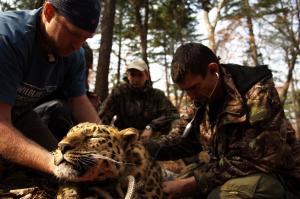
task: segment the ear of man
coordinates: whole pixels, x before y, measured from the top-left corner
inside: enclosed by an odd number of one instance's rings
[[[219,78],[219,65],[217,63],[213,62],[208,65],[208,69],[211,73],[216,75],[217,78]]]
[[[44,16],[48,23],[53,17],[54,17],[56,13],[55,14],[55,9],[51,3],[47,2],[46,2],[44,6],[43,11]]]

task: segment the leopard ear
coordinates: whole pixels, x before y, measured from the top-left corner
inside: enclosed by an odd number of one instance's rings
[[[128,128],[121,130],[120,133],[122,140],[122,144],[125,148],[130,144],[136,142],[138,140],[139,134],[138,130],[134,128]]]

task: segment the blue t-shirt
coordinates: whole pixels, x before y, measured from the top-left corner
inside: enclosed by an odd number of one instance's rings
[[[83,49],[77,51],[66,57],[56,57],[55,63],[50,63],[45,55],[41,51],[36,37],[41,9],[29,11],[9,11],[0,13],[0,102],[8,103],[13,106],[13,111],[17,113],[31,109],[38,101],[59,89],[65,93],[67,97],[75,97],[85,94],[85,62]]]

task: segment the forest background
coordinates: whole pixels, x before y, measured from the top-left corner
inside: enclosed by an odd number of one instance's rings
[[[187,42],[200,42],[210,47],[221,59],[221,63],[233,63],[252,66],[267,64],[272,71],[275,83],[285,109],[285,113],[292,123],[300,139],[300,101],[299,78],[300,32],[300,0],[185,0],[101,0],[102,8],[100,22],[96,36],[88,41],[94,52],[94,64],[89,81],[91,89],[97,93],[102,101],[107,97],[111,88],[122,81],[126,64],[136,58],[145,60],[150,69],[153,86],[163,90],[176,106],[181,109],[187,105],[185,94],[174,85],[170,77],[170,65],[175,49],[181,44]],[[0,0],[0,11],[38,8],[42,5],[43,0]]]

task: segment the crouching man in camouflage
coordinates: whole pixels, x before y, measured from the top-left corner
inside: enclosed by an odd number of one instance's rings
[[[209,154],[210,160],[205,163],[200,163],[199,167],[194,171],[194,176],[187,178],[164,182],[164,191],[168,198],[176,198],[194,193],[198,195],[197,198],[206,198],[210,199],[265,198],[275,199],[288,198],[296,198],[296,186],[299,186],[300,172],[300,158],[295,157],[300,154],[299,145],[295,138],[295,133],[285,115],[277,92],[274,86],[271,73],[266,66],[249,67],[230,64],[220,64],[216,55],[207,47],[198,43],[188,43],[179,47],[174,56],[171,67],[173,80],[194,102],[198,107],[193,120],[186,127],[182,134],[171,133],[158,140],[148,140],[143,143],[158,160],[166,160],[183,158],[205,151]],[[205,143],[199,138],[203,134],[210,134],[210,140]]]

